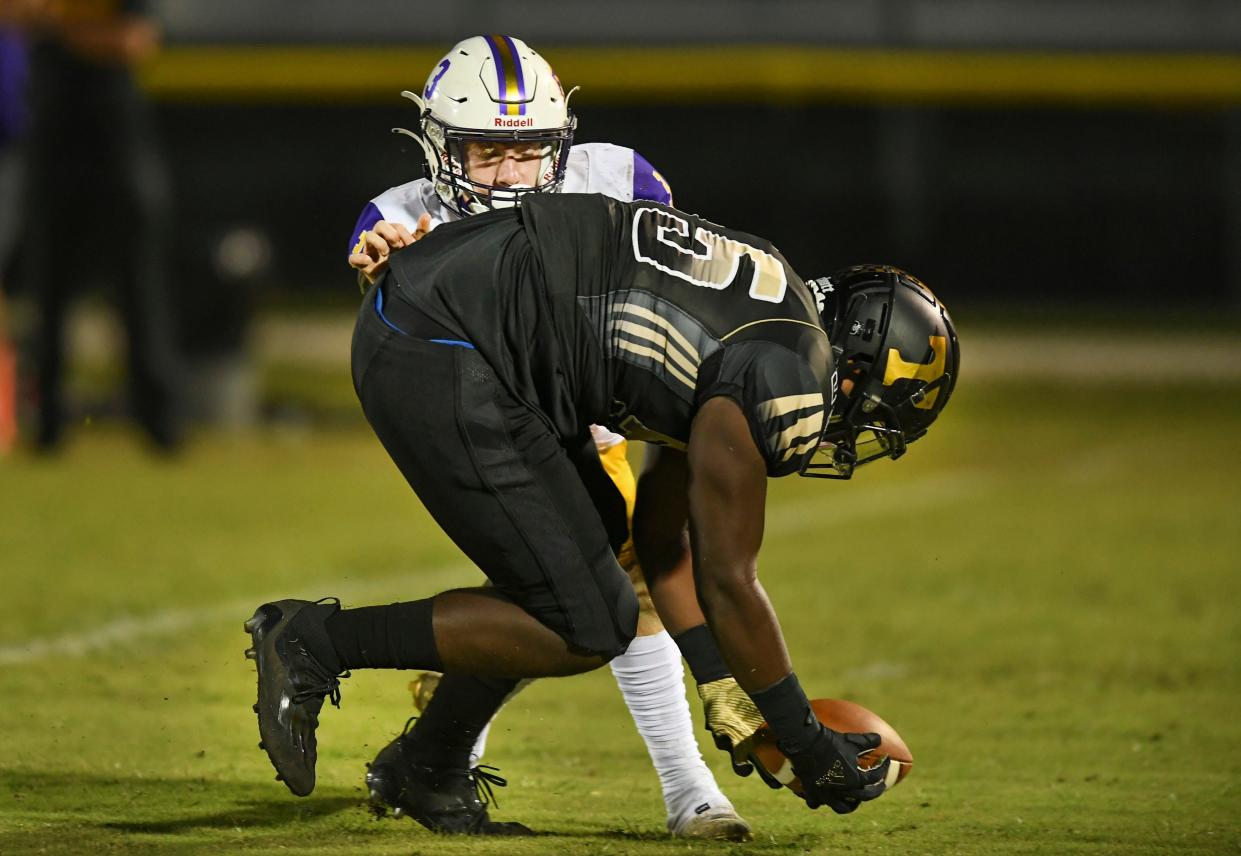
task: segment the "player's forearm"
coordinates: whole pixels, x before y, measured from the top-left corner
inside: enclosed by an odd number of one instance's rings
[[[692,564],[686,539],[681,539],[680,544],[672,561],[665,560],[660,566],[660,572],[653,574],[647,573],[647,586],[656,609],[665,628],[674,637],[687,630],[704,624],[706,620],[698,601],[693,575]]]
[[[763,533],[767,478],[766,465],[754,443],[742,412],[734,400],[721,397],[709,400],[700,409],[693,426],[687,454],[690,475],[687,493],[695,579],[699,601],[719,648],[738,683],[750,693],[767,687],[789,674],[790,666],[778,620],[756,576],[757,560]]]
[[[749,695],[761,716],[784,745],[802,751],[812,743],[819,729],[818,721],[809,715],[810,705],[793,670],[778,621],[763,589],[754,574],[712,573],[707,568],[700,583],[700,599],[708,616],[717,646],[738,685]]]
[[[707,559],[700,562],[696,575],[698,599],[719,649],[737,682],[750,694],[768,687],[785,677],[792,668],[776,615],[760,583],[752,572],[739,570],[724,571],[712,570]]]
[[[640,485],[638,496],[638,509],[635,513],[633,527],[634,548],[648,584],[652,589],[666,580],[684,572],[688,568],[689,554],[688,538],[684,532],[660,530],[648,524],[649,504],[643,505],[643,489]]]
[[[655,606],[668,630],[673,633],[704,623],[696,600],[686,527],[688,515],[687,490],[688,471],[685,456],[682,452],[652,446],[648,448],[642,474],[638,480],[633,525],[634,546]]]

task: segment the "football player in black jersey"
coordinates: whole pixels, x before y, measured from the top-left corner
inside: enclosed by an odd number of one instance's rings
[[[899,269],[870,265],[804,283],[770,243],[652,202],[623,203],[594,195],[532,196],[520,209],[481,215],[443,226],[391,258],[389,273],[367,292],[354,333],[354,387],[378,437],[433,517],[494,584],[386,606],[341,610],[339,603],[286,600],[262,605],[246,623],[258,668],[258,718],[264,748],[289,789],[302,796],[314,789],[317,719],[325,696],[338,703],[341,673],[353,668],[427,668],[475,677],[471,704],[430,704],[403,744],[410,770],[406,788],[414,818],[441,830],[526,833],[521,824],[495,824],[475,794],[467,756],[477,734],[521,678],[576,674],[604,665],[633,639],[637,610],[634,592],[613,554],[624,533],[610,532],[597,508],[609,487],[589,435],[592,422],[662,446],[640,478],[633,534],[657,607],[699,682],[709,725],[741,773],[751,769],[747,742],[761,721],[768,722],[803,784],[807,804],[847,812],[882,793],[888,765],[862,772],[856,756],[878,744],[878,735],[838,734],[817,723],[794,673],[775,613],[756,577],[767,477],[791,474],[849,478],[862,463],[903,454],[946,406],[958,373],[959,351],[952,321],[929,289]]]

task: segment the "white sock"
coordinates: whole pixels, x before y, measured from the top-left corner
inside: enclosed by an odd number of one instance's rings
[[[706,802],[713,807],[730,804],[720,791],[698,748],[684,686],[684,674],[679,650],[667,631],[635,638],[626,653],[611,660],[611,668],[638,731],[645,743],[661,783],[663,795],[670,820],[674,821]]]

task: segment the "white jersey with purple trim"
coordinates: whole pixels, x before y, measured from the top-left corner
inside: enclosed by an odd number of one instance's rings
[[[562,190],[566,193],[599,193],[624,202],[647,200],[672,205],[672,195],[669,185],[647,160],[634,150],[606,143],[585,143],[572,146],[570,151]],[[371,200],[364,209],[355,226],[349,245],[352,250],[358,244],[361,233],[381,220],[401,224],[413,232],[422,213],[430,214],[432,227],[461,219],[462,215],[444,204],[428,178],[421,178],[389,189]],[[622,442],[623,437],[599,426],[591,426],[595,441],[601,451]]]
[[[671,205],[672,195],[668,184],[645,158],[632,149],[605,143],[586,143],[572,146],[569,154],[563,191],[567,193],[599,193],[621,201],[648,200]],[[461,215],[444,204],[435,191],[433,183],[428,178],[422,178],[389,189],[369,202],[358,219],[349,242],[350,252],[357,244],[362,231],[367,230],[380,220],[401,224],[412,231],[423,213],[430,214],[432,227],[461,219]]]

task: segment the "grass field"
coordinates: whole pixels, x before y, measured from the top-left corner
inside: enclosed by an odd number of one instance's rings
[[[875,465],[848,485],[787,478],[772,484],[762,576],[780,614],[801,679],[813,695],[853,698],[880,712],[903,734],[917,758],[912,776],[890,794],[847,817],[808,811],[790,794],[732,777],[707,741],[701,741],[727,792],[758,833],[751,845],[690,844],[666,839],[657,784],[608,672],[533,685],[510,706],[492,736],[488,758],[510,779],[495,816],[525,821],[543,836],[500,843],[436,838],[408,821],[374,820],[363,805],[363,766],[412,713],[403,673],[354,673],[320,729],[319,787],[300,801],[274,781],[250,709],[256,686],[240,623],[267,597],[340,595],[351,606],[418,597],[477,577],[433,525],[360,421],[324,430],[268,430],[242,437],[202,436],[179,461],[152,460],[120,427],[81,429],[64,457],[48,462],[20,452],[0,463],[0,556],[5,604],[0,633],[0,853],[509,853],[657,854],[732,849],[754,853],[1031,854],[1241,853],[1241,459],[1241,383],[1230,379],[1160,385],[1141,378],[1103,383],[971,374],[967,373],[942,423],[899,464]],[[344,365],[323,381],[348,408]]]

